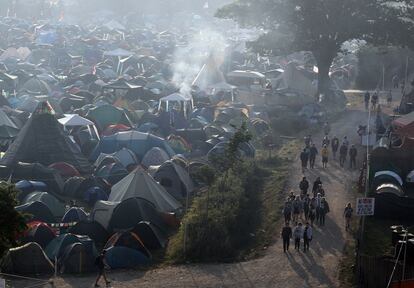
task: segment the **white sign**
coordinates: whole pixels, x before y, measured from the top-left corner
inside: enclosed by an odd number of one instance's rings
[[[6,288],[6,284],[5,279],[0,279],[0,288]]]
[[[357,216],[370,216],[374,215],[375,202],[375,198],[357,198],[356,213]]]

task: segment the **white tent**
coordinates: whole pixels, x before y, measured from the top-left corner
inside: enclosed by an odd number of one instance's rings
[[[120,202],[132,198],[137,198],[137,197],[145,199],[153,203],[157,209],[163,212],[171,212],[175,211],[181,207],[181,204],[174,199],[165,189],[165,188],[158,183],[146,172],[142,168],[138,168],[112,187],[109,197],[109,201]]]
[[[91,121],[76,114],[65,114],[65,117],[58,120],[58,122],[64,126],[86,126],[93,125],[95,124]]]
[[[187,112],[188,108],[193,109],[193,100],[191,95],[187,97],[179,93],[174,93],[172,94],[164,97],[160,99],[159,104],[159,108],[160,110],[164,102],[166,110],[167,111],[169,111],[171,102],[177,102],[183,105],[184,110],[184,114],[187,115]]]

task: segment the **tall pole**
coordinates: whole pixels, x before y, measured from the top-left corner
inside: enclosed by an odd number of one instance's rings
[[[385,66],[383,63],[382,76],[382,91],[385,91]]]
[[[404,89],[403,93],[405,92],[407,88],[408,76],[408,70],[409,58],[407,55],[406,60],[405,74],[404,85]]]
[[[405,239],[404,255],[403,264],[402,279],[404,282],[405,278],[406,262],[406,258],[408,242],[408,228],[406,228]]]

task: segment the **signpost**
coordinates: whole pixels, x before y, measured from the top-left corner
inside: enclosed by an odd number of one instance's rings
[[[372,216],[374,215],[375,203],[375,198],[357,198],[356,209],[356,215],[359,216]]]

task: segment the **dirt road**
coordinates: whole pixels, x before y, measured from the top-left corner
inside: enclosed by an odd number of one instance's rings
[[[345,232],[342,215],[344,206],[349,201],[354,203],[351,188],[358,176],[358,172],[340,168],[338,162],[331,159],[327,169],[322,169],[320,158],[317,158],[317,169],[305,173],[311,182],[318,176],[320,176],[325,188],[331,211],[328,215],[326,226],[322,228],[315,226],[310,252],[304,253],[291,250],[289,254],[284,254],[280,239],[267,249],[266,255],[258,259],[242,263],[175,266],[143,272],[135,271],[109,273],[115,287],[131,288],[136,287],[261,287],[285,287],[289,288],[316,287],[339,287],[338,276],[338,265],[346,239],[349,235]],[[357,110],[350,110],[332,126],[331,132],[341,139],[346,134],[351,143],[358,143],[358,137],[356,133],[356,125],[365,123],[367,114]],[[91,275],[90,277],[70,277],[55,279],[56,287],[69,288],[92,287],[94,279]],[[288,189],[298,190],[298,184],[302,176],[299,164],[297,160],[293,167],[289,182]],[[320,145],[322,135],[317,135],[313,140]],[[274,233],[279,235],[281,226]],[[362,159],[362,150],[357,157]]]

